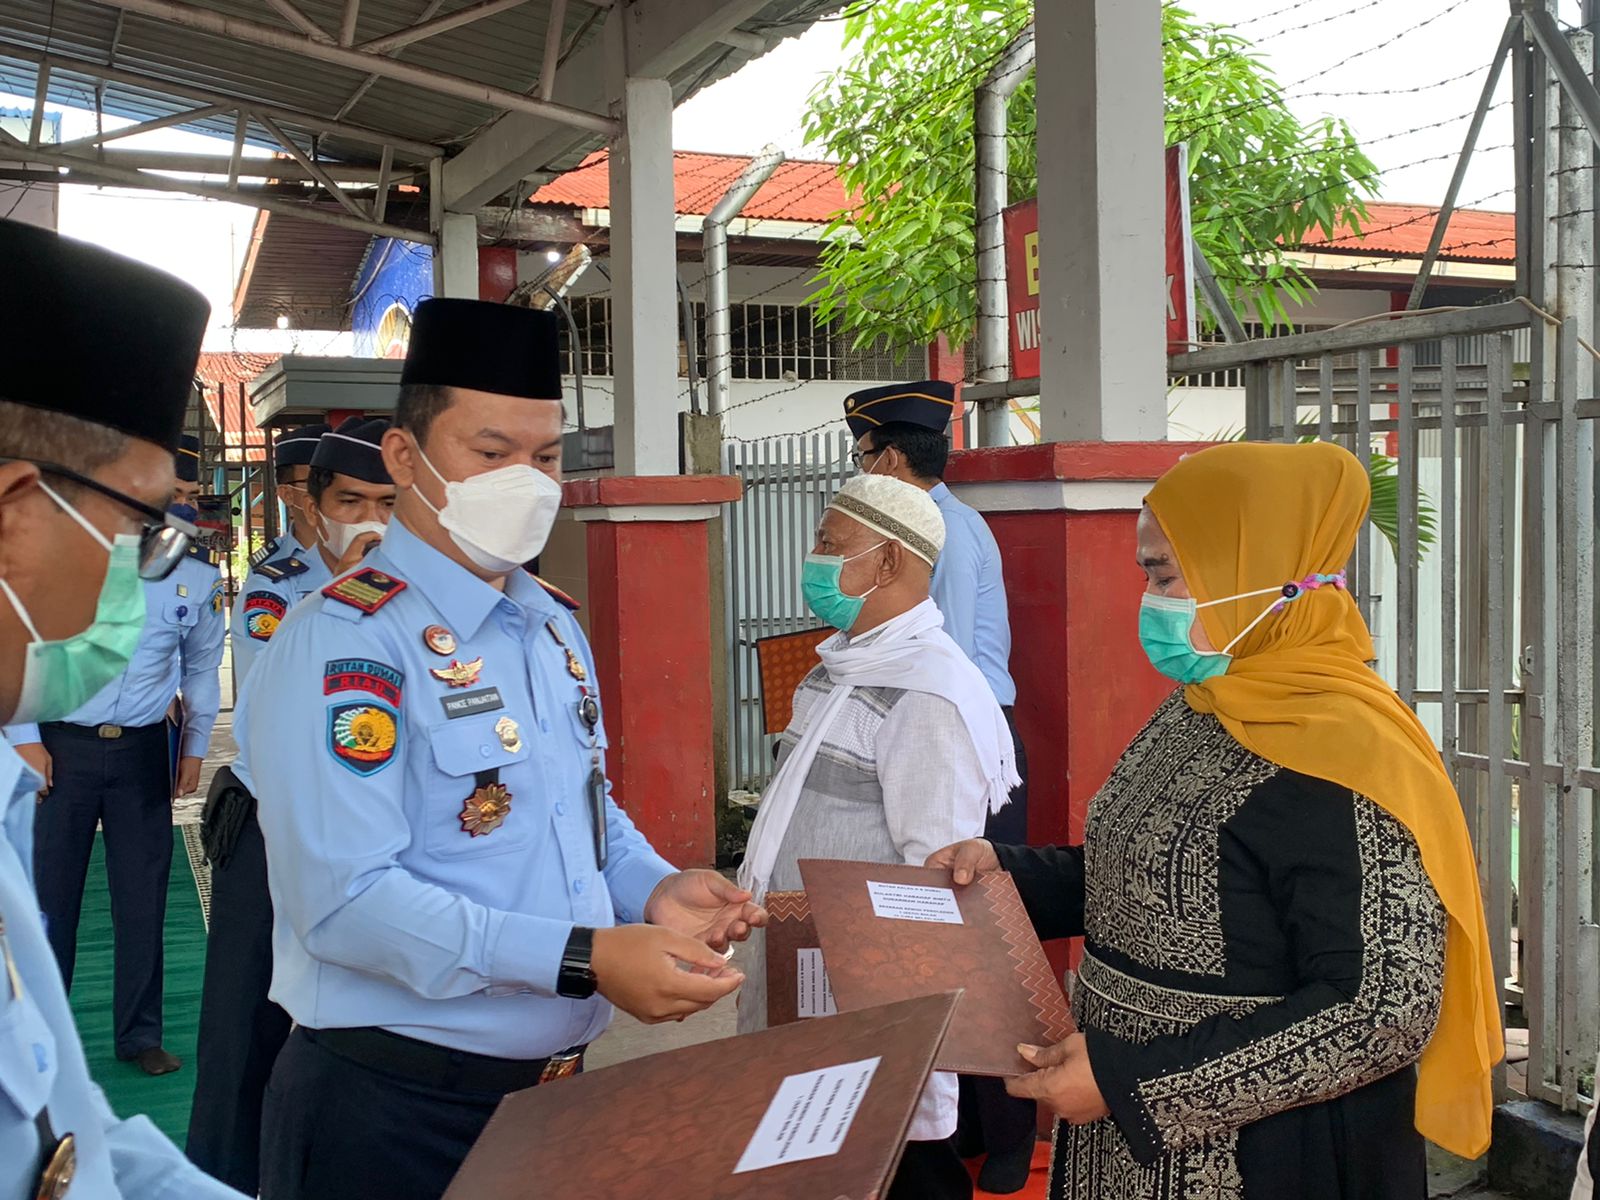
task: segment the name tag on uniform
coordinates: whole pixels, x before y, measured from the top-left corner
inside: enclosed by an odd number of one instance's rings
[[[447,719],[454,719],[503,708],[504,703],[497,686],[453,696],[443,696],[439,697]]]

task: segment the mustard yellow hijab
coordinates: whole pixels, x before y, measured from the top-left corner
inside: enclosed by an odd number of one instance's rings
[[[1228,673],[1186,688],[1186,701],[1196,711],[1213,713],[1241,746],[1283,767],[1340,784],[1376,802],[1409,828],[1419,847],[1424,867],[1449,916],[1442,1007],[1435,1033],[1421,1059],[1415,1118],[1419,1132],[1457,1155],[1476,1159],[1490,1145],[1491,1069],[1503,1056],[1502,1027],[1474,851],[1459,802],[1430,735],[1409,707],[1365,664],[1376,656],[1366,625],[1349,593],[1326,587],[1306,593],[1260,623],[1235,647]],[[1371,501],[1367,471],[1354,455],[1329,443],[1306,444],[1232,444],[1214,447],[1183,460],[1157,482],[1146,502],[1173,545],[1189,591],[1200,603],[1344,569]],[[1223,647],[1273,600],[1269,595],[1199,609],[1199,617],[1212,644]]]

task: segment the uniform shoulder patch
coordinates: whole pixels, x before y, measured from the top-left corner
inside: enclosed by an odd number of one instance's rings
[[[322,692],[327,696],[342,691],[364,691],[376,696],[391,705],[398,706],[402,697],[403,673],[388,664],[366,659],[338,659],[326,661]]]
[[[255,572],[265,578],[277,582],[300,575],[309,570],[309,565],[293,556],[279,561],[260,564],[255,568]]]
[[[197,560],[208,566],[216,566],[216,559],[210,548],[199,540],[195,540],[190,543],[187,552],[187,557]]]
[[[327,710],[328,748],[333,757],[349,770],[360,776],[373,775],[394,760],[398,747],[399,713],[385,704],[364,703],[335,704]]]
[[[532,578],[542,588],[560,605],[572,612],[578,612],[582,606],[572,597],[564,591],[530,572]]]
[[[268,591],[254,591],[246,593],[242,607],[242,614],[248,635],[251,639],[264,642],[270,640],[285,614],[287,607],[285,600],[276,593]]]
[[[322,589],[323,595],[369,614],[374,613],[408,586],[406,582],[369,566],[356,571],[333,582]]]
[[[250,569],[255,569],[278,553],[281,546],[281,540],[277,538],[271,538],[248,558],[248,565]]]

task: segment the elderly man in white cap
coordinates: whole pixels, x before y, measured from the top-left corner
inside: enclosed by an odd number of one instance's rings
[[[953,837],[980,837],[988,813],[1006,802],[1017,779],[1012,741],[1003,713],[981,672],[943,630],[943,616],[929,597],[930,576],[946,537],[939,509],[925,491],[892,477],[855,476],[836,494],[820,524],[816,547],[803,566],[803,591],[812,613],[841,632],[820,647],[822,662],[796,689],[792,721],[781,740],[778,770],[763,797],[739,880],[760,899],[768,890],[797,890],[802,886],[796,862],[805,857],[919,864]],[[910,1141],[887,1200],[941,1200],[971,1196],[971,1181],[952,1143],[957,1119],[957,1077],[941,1072],[932,1078],[911,1126]],[[765,942],[759,930],[750,943],[755,956],[738,1007],[741,1033],[766,1025]]]

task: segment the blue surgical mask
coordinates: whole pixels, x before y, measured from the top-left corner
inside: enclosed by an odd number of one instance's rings
[[[849,558],[831,555],[811,554],[807,556],[802,569],[802,592],[808,608],[817,618],[842,631],[849,631],[856,623],[866,600],[877,588],[872,588],[860,596],[853,596],[843,592],[841,582],[842,570],[846,563],[871,553],[886,543],[881,542]]]
[[[1225,673],[1232,660],[1231,650],[1263,620],[1305,594],[1325,586],[1344,589],[1346,575],[1342,572],[1310,575],[1303,580],[1265,589],[1259,589],[1199,604],[1191,597],[1164,597],[1146,594],[1141,599],[1139,630],[1140,641],[1153,666],[1162,674],[1180,683],[1195,684]],[[1249,598],[1269,595],[1277,597],[1241,630],[1221,651],[1202,651],[1193,646],[1192,633],[1200,609]]]
[[[197,522],[199,514],[198,508],[192,504],[181,502],[170,504],[167,511],[171,514],[191,523]]]

